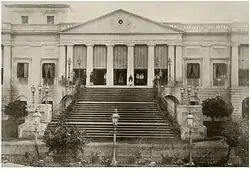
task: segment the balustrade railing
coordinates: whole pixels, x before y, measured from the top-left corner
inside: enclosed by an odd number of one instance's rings
[[[171,110],[168,106],[167,100],[166,99],[163,94],[164,88],[160,87],[162,86],[157,81],[156,79],[154,82],[154,91],[155,95],[154,96],[159,108],[160,108],[161,111],[163,116],[170,124],[173,130],[177,135],[178,136],[180,136],[180,130],[177,122],[176,113]]]
[[[81,90],[80,84],[80,80],[79,78],[76,82],[76,83],[73,88],[69,93],[68,91],[68,94],[63,97],[58,105],[56,105],[52,113],[53,118],[54,117],[57,116],[62,115],[62,112],[70,106],[68,105],[74,104],[74,102],[76,99],[80,94],[80,88]]]

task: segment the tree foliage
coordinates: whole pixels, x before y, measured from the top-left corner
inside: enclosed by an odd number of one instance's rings
[[[28,115],[27,106],[25,102],[18,100],[11,102],[5,107],[4,112],[7,116],[8,115],[16,121],[21,117],[24,117]]]
[[[77,159],[83,152],[83,148],[86,144],[87,142],[86,138],[86,134],[84,130],[81,130],[75,126],[70,124],[68,124],[63,121],[59,121],[54,129],[49,129],[45,131],[44,137],[43,139],[45,140],[46,144],[49,148],[49,152],[53,152],[54,155],[61,156],[73,156],[74,159]]]
[[[226,103],[223,99],[222,97],[218,96],[214,98],[209,98],[205,99],[202,103],[202,110],[203,114],[207,116],[212,118],[212,121],[214,121],[214,118],[217,117],[227,117],[231,115],[233,111],[233,107],[231,103]]]

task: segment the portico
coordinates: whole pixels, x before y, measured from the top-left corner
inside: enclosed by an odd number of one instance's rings
[[[84,71],[87,78],[86,84],[88,87],[93,86],[105,86],[109,87],[122,86],[129,86],[129,77],[133,79],[132,86],[152,87],[155,75],[159,75],[160,71],[165,74],[164,75],[165,84],[167,84],[169,76],[175,77],[174,66],[169,72],[168,65],[168,59],[171,59],[173,66],[175,65],[175,53],[182,53],[176,51],[175,47],[181,45],[182,37],[182,31],[177,30],[133,14],[122,10],[118,10],[101,17],[62,31],[60,33],[60,44],[67,49],[67,53],[61,54],[67,56],[62,58],[73,61],[73,64],[77,64],[77,60],[81,60],[81,69],[86,69]],[[83,46],[79,52],[75,47]],[[72,67],[74,70],[78,68],[76,65]],[[182,49],[176,49],[180,51]],[[176,61],[181,61],[180,59]]]

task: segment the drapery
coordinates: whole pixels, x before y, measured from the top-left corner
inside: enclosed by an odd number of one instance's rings
[[[134,69],[147,69],[148,67],[148,49],[147,45],[135,45],[134,48]]]
[[[55,64],[53,63],[44,63],[43,66],[42,77],[45,78],[54,78],[55,76]]]
[[[27,78],[28,76],[28,63],[18,63],[17,66],[17,77],[20,78]]]
[[[154,51],[155,56],[154,57],[154,65],[155,69],[167,69],[168,67],[168,46],[163,44],[159,44],[155,46]]]
[[[107,68],[107,47],[104,45],[94,45],[93,52],[94,50],[93,55],[93,68],[96,69],[100,69]]]
[[[87,61],[87,49],[86,45],[74,45],[73,50],[73,68],[77,68],[78,69],[79,67],[78,60],[80,60],[80,69],[86,69]]]
[[[241,45],[240,48],[239,63],[239,68],[242,69],[249,69],[249,46],[247,45]]]
[[[214,79],[218,78],[224,75],[226,75],[226,64],[224,63],[214,63],[213,66],[213,71]]]
[[[198,63],[188,63],[187,66],[187,78],[190,79],[199,79],[200,77],[200,64]]]
[[[113,63],[114,69],[126,69],[127,67],[128,52],[127,47],[126,45],[116,45],[114,46],[113,59]]]

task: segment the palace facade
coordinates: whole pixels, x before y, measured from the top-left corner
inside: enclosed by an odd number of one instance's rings
[[[248,23],[202,23],[198,24],[182,23],[160,23],[124,10],[120,9],[83,23],[65,23],[65,19],[69,11],[69,6],[61,4],[28,5],[14,4],[7,5],[9,22],[2,22],[2,99],[3,105],[14,99],[20,99],[29,103],[32,101],[32,93],[30,88],[33,84],[36,88],[35,101],[44,101],[44,92],[38,93],[38,85],[49,85],[48,100],[55,107],[66,93],[65,84],[66,79],[74,80],[79,77],[87,79],[81,82],[88,87],[153,87],[153,80],[160,75],[161,85],[166,88],[166,95],[170,94],[167,89],[170,85],[175,88],[174,96],[180,101],[180,86],[195,85],[199,87],[200,99],[213,96],[220,90],[229,90],[230,98],[235,108],[234,117],[242,117],[246,112],[242,112],[248,101],[249,75],[249,52]]]

